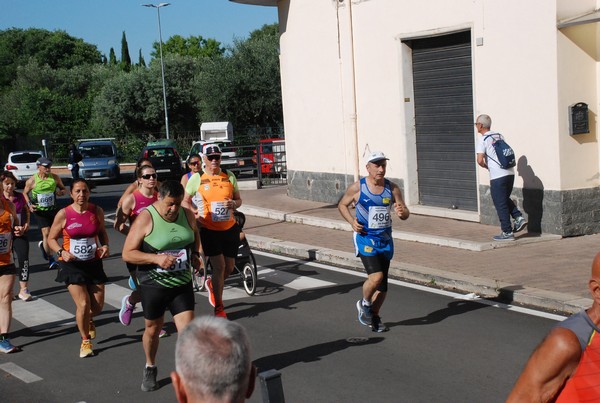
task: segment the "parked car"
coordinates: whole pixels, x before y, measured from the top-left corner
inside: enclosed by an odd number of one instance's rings
[[[165,143],[152,142],[153,145],[146,145],[141,153],[140,158],[148,158],[151,162],[157,174],[159,180],[173,179],[178,180],[180,179],[184,172],[180,155],[175,147],[171,145],[164,145]]]
[[[79,140],[78,149],[82,156],[82,161],[78,164],[80,165],[79,176],[87,180],[109,180],[118,181],[120,177],[120,169],[118,161],[118,157],[117,148],[112,139],[103,138],[99,139],[89,139]]]
[[[17,151],[9,153],[5,169],[13,173],[16,178],[19,185],[23,185],[25,181],[37,172],[37,168],[36,161],[43,156],[42,151],[32,151],[26,150],[24,151]]]
[[[269,138],[260,140],[257,149],[261,162],[261,172],[263,175],[276,174],[280,174],[286,171],[285,162],[285,140],[281,138]],[[256,163],[256,154],[253,159],[253,162]]]

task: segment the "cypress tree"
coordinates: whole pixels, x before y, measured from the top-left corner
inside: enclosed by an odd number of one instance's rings
[[[116,56],[114,49],[114,48],[111,47],[110,49],[109,56],[109,65],[114,66],[112,65],[117,65],[117,61]]]
[[[131,65],[131,60],[128,48],[128,45],[126,37],[125,31],[123,31],[121,45],[121,65],[124,71],[130,71]]]
[[[143,58],[141,47],[139,50],[138,66],[145,67],[146,67],[146,65],[144,57]]]

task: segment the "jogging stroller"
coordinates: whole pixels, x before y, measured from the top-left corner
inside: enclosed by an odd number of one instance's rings
[[[242,280],[241,281],[247,294],[251,296],[255,293],[257,284],[257,268],[256,261],[245,235],[243,229],[246,219],[244,214],[238,211],[234,211],[234,217],[238,226],[240,227],[240,242],[233,272],[226,280],[226,282]],[[204,291],[206,288],[206,278],[212,274],[212,268],[209,257],[206,257],[204,268],[197,275],[192,269],[192,279],[195,291]]]

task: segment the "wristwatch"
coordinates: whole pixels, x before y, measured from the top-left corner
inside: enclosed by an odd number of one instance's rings
[[[62,253],[64,250],[64,248],[60,248],[56,253],[56,257],[59,258],[61,257]]]

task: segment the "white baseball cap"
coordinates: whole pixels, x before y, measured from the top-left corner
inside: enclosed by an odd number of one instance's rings
[[[388,160],[390,159],[386,157],[384,153],[380,151],[377,151],[372,153],[367,156],[367,163],[375,163],[384,160]]]

